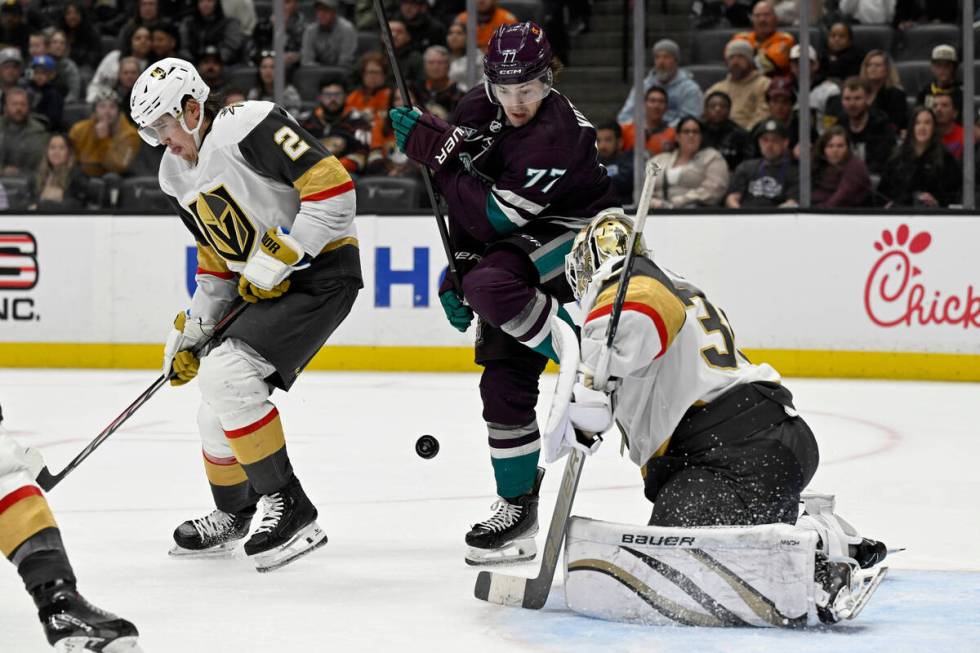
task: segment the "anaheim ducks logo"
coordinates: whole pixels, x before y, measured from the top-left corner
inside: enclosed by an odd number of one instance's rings
[[[228,261],[245,262],[253,248],[257,234],[257,230],[225,187],[221,185],[205,193],[201,193],[191,207],[193,213],[206,238],[218,254]]]

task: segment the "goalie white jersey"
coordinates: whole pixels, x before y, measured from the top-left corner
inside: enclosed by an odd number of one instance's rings
[[[692,406],[710,402],[737,384],[761,381],[776,383],[780,381],[779,373],[767,364],[753,365],[736,347],[733,331],[723,311],[715,307],[698,288],[682,277],[661,269],[647,258],[639,257],[635,262],[610,360],[609,375],[622,379],[614,397],[614,415],[628,441],[631,459],[642,467],[651,457],[663,455],[682,417]],[[582,302],[589,310],[581,333],[582,361],[587,369],[594,370],[605,343],[605,335],[618,285],[618,272],[611,278],[593,283]]]
[[[257,250],[263,232],[280,227],[287,229],[311,257],[343,245],[356,245],[354,187],[348,172],[317,139],[308,134],[280,107],[271,102],[251,101],[228,106],[219,112],[203,139],[196,166],[167,151],[159,170],[160,186],[198,242],[198,289],[191,313],[220,314],[218,306],[235,293],[232,284],[218,282],[230,280]],[[196,296],[202,292],[211,295],[212,301]]]

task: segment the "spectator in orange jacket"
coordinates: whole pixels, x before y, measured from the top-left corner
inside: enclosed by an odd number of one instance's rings
[[[497,5],[497,0],[476,0],[477,18],[477,30],[476,37],[477,45],[481,50],[485,50],[493,33],[502,25],[516,24],[520,21],[510,12]],[[465,29],[468,13],[464,11],[457,16],[454,22],[462,24]]]
[[[347,97],[344,109],[344,113],[359,112],[361,117],[372,123],[379,116],[384,116],[390,105],[390,95],[391,91],[386,84],[387,65],[385,56],[378,51],[371,51],[364,54],[360,59],[358,65],[358,75],[361,83]]]
[[[69,137],[77,154],[78,160],[83,172],[90,177],[103,175],[107,173],[125,174],[133,163],[140,148],[140,138],[135,128],[120,114],[118,97],[115,92],[108,91],[96,101],[92,116],[75,124],[69,133]]]
[[[753,30],[736,34],[734,38],[747,40],[752,46],[755,52],[755,62],[758,68],[765,74],[769,76],[788,75],[790,71],[790,51],[795,42],[795,38],[786,32],[776,31],[777,21],[777,16],[769,2],[762,0],[754,4],[751,15]]]
[[[668,103],[668,95],[665,89],[655,85],[647,91],[645,97],[645,114],[646,118],[645,139],[646,148],[651,156],[671,151],[676,143],[676,134],[674,128],[670,127],[665,119]],[[624,152],[632,150],[636,141],[636,131],[633,123],[619,125],[622,131],[623,147]]]

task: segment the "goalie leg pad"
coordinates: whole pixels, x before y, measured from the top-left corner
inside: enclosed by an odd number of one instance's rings
[[[780,523],[748,527],[676,528],[626,525],[572,517],[567,534],[565,556],[565,592],[568,608],[595,618],[660,625],[795,627],[819,623],[815,601],[817,587],[814,578],[817,538],[814,532]]]

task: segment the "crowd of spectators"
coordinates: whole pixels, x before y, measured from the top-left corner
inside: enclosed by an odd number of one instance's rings
[[[652,47],[652,67],[644,80],[645,138],[633,126],[635,91],[625,98],[614,129],[607,124],[598,150],[622,198],[632,197],[632,166],[624,165],[635,143],[645,143],[646,154],[661,165],[654,206],[678,207],[778,208],[799,205],[800,111],[798,94],[801,48],[792,34],[779,28],[799,14],[785,2],[706,2],[695,24],[749,28],[733,32],[723,47],[725,77],[703,89],[684,68],[677,42],[661,39]],[[843,0],[839,3],[814,3],[815,16],[823,18],[820,38],[810,48],[809,134],[811,207],[949,207],[961,204],[964,128],[980,136],[980,122],[962,121],[962,92],[957,43],[935,42],[930,51],[930,79],[919,88],[903,88],[889,51],[864,47],[856,38],[852,23],[892,23],[899,30],[933,20],[955,20],[957,15],[942,3],[891,2],[894,11],[878,12],[869,9],[890,4],[868,0]],[[971,61],[964,73],[973,74]]]
[[[128,116],[129,97],[138,74],[159,57],[177,56],[193,62],[214,92],[221,93],[226,103],[272,99],[275,64],[281,56],[288,77],[280,103],[315,136],[321,139],[354,176],[417,177],[418,172],[395,147],[388,110],[403,103],[379,40],[372,0],[284,0],[285,44],[282,54],[272,51],[275,18],[267,1],[255,0],[0,0],[0,185],[22,185],[21,207],[74,208],[114,207],[123,179],[154,177],[163,151],[143,144]],[[800,0],[723,0],[705,2],[696,24],[746,28],[718,49],[725,76],[702,85],[685,67],[679,44],[663,38],[651,47],[651,66],[640,89],[630,91],[615,117],[596,116],[598,154],[624,204],[633,203],[634,147],[641,147],[662,166],[654,207],[793,207],[799,200],[799,72],[803,53],[785,26],[793,23]],[[851,24],[890,23],[898,29],[929,20],[954,20],[944,1],[898,0],[890,3],[867,0],[814,1],[812,15],[822,20],[823,30],[806,55],[811,75],[809,95],[812,205],[820,207],[945,207],[960,203],[964,130],[975,126],[963,120],[957,43],[938,43],[931,50],[931,79],[920,88],[903,88],[889,50],[863,47]],[[407,81],[413,104],[447,118],[468,88],[465,0],[385,0],[398,64]],[[568,35],[588,30],[588,0],[542,0],[542,6],[558,7],[561,19],[549,34],[558,55],[567,61]],[[483,47],[497,25],[518,22],[503,0],[477,0],[477,42]],[[637,101],[643,106],[642,129],[633,124]]]

